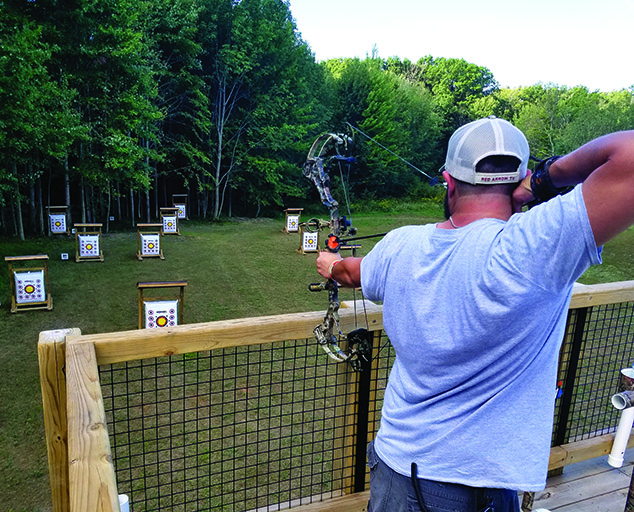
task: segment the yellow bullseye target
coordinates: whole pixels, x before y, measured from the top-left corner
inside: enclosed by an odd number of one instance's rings
[[[178,300],[168,300],[166,301],[149,301],[144,303],[145,313],[145,328],[159,328],[172,327],[178,325]]]
[[[303,252],[318,252],[318,235],[315,233],[303,232],[302,241],[302,246]]]
[[[141,234],[141,256],[155,256],[160,254],[160,234]]]
[[[79,255],[82,257],[99,257],[99,237],[96,235],[90,235],[78,234],[79,244]]]
[[[66,215],[54,214],[49,215],[50,219],[50,229],[52,233],[66,233]]]
[[[15,272],[14,274],[16,295],[16,302],[19,304],[23,303],[40,302],[46,300],[44,280],[44,271],[37,271]]]

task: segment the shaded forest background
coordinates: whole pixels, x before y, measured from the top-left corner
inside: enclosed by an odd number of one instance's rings
[[[46,206],[70,205],[71,222],[107,222],[112,216],[119,223],[149,222],[159,216],[159,207],[172,205],[172,194],[188,194],[189,216],[202,219],[277,214],[285,208],[318,203],[318,196],[300,170],[312,141],[323,132],[350,132],[350,124],[378,141],[392,154],[354,130],[356,163],[346,177],[350,201],[367,204],[389,198],[414,200],[435,195],[429,178],[406,165],[406,160],[430,176],[437,176],[448,137],[459,124],[490,114],[512,121],[527,134],[533,155],[539,158],[568,152],[600,134],[634,127],[634,88],[608,93],[541,83],[515,89],[501,88],[488,68],[458,59],[423,56],[416,62],[373,54],[364,59],[340,59],[317,63],[307,42],[302,40],[285,0],[0,0],[0,232],[10,235],[44,234],[47,229]],[[338,177],[332,187],[342,186]]]

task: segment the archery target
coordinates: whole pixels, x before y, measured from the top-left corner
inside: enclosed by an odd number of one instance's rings
[[[160,235],[156,234],[141,234],[141,254],[145,256],[160,255]]]
[[[46,300],[44,280],[44,273],[43,269],[38,271],[33,271],[15,272],[14,275],[15,279],[16,299],[16,303],[24,303],[43,302]]]
[[[52,233],[66,233],[66,216],[63,214],[49,214],[50,222],[50,228]]]
[[[99,235],[78,234],[79,246],[79,253],[80,257],[100,257],[99,239]]]
[[[287,231],[290,232],[297,232],[299,228],[299,215],[288,215],[287,218]]]
[[[302,247],[304,252],[314,252],[318,250],[318,234],[314,233],[304,232],[303,235],[303,240]]]
[[[164,216],[163,219],[163,232],[166,233],[177,233],[177,217],[176,215],[172,216],[171,215],[169,216]]]
[[[174,207],[179,209],[177,214],[179,219],[185,219],[186,217],[186,205],[184,204],[174,204]]]
[[[158,301],[144,302],[145,312],[145,328],[155,328],[172,327],[178,325],[178,303],[177,299],[172,301]]]

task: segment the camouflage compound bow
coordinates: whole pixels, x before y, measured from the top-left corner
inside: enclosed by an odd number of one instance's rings
[[[332,252],[336,252],[354,238],[341,239],[341,237],[356,235],[356,228],[352,228],[350,219],[339,215],[339,205],[330,192],[330,169],[335,164],[341,165],[345,163],[350,165],[357,160],[349,154],[353,140],[345,134],[326,133],[317,138],[311,147],[306,161],[303,167],[303,172],[306,177],[312,180],[319,192],[321,201],[330,211],[330,220],[310,219],[306,224],[306,229],[312,233],[329,227],[329,234],[326,243],[326,249]],[[341,330],[338,311],[340,306],[338,295],[339,286],[332,278],[325,282],[309,284],[309,291],[327,290],[329,294],[329,304],[322,323],[316,326],[313,331],[316,339],[328,355],[337,362],[349,362],[355,371],[362,370],[363,362],[371,360],[371,333],[363,328],[354,330],[346,335]],[[339,346],[339,341],[346,341],[348,347],[344,350]],[[336,326],[338,337],[334,332]],[[359,237],[355,240],[367,237]]]

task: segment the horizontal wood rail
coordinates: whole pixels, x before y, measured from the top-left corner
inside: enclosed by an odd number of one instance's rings
[[[67,339],[69,343],[94,345],[99,365],[135,360],[240,346],[263,344],[293,339],[312,338],[314,328],[323,318],[322,312],[291,314],[184,325],[160,329],[145,329],[94,335],[72,336]],[[344,332],[355,328],[355,309],[351,303],[343,302],[340,311],[341,326]],[[366,301],[369,330],[375,331],[383,328],[382,317],[382,308]],[[362,301],[357,301],[356,314],[360,317],[364,316]]]

